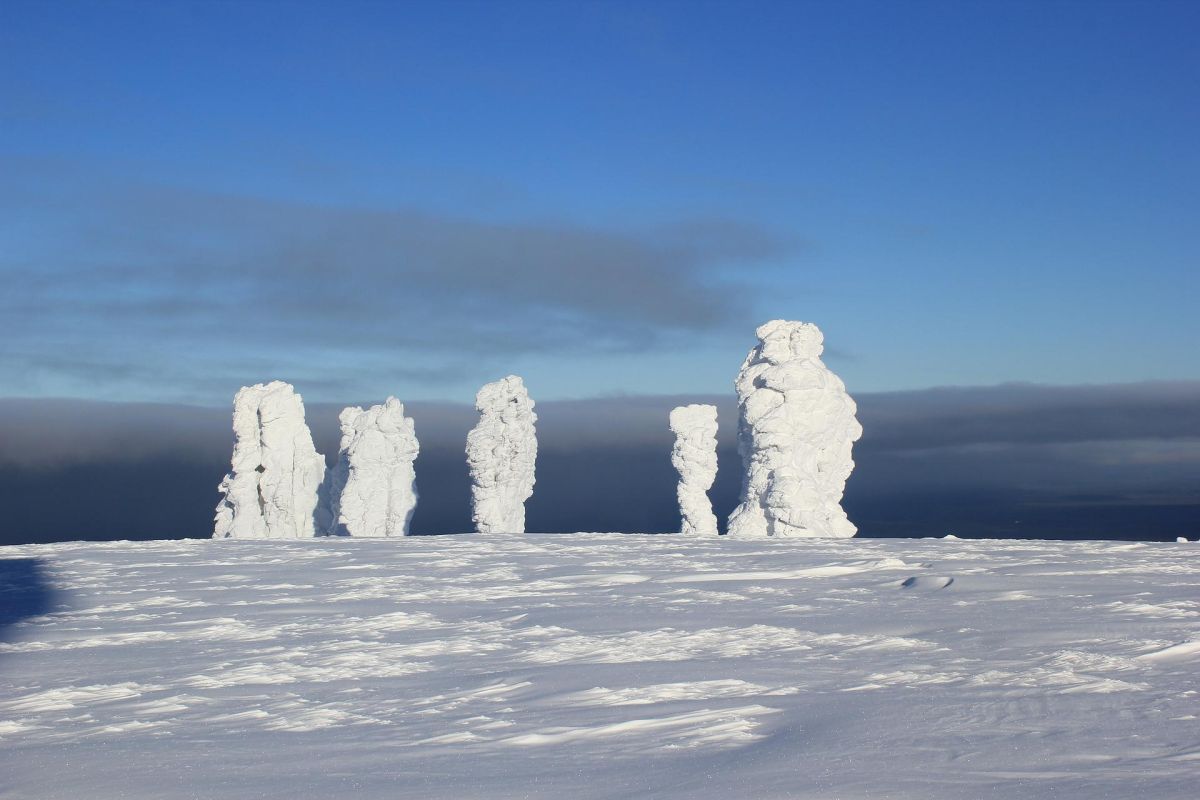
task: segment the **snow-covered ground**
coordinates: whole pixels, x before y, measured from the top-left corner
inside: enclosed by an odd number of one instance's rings
[[[414,537],[388,540],[208,541],[21,546],[0,549],[7,575],[42,576],[59,591],[65,611],[15,622],[0,632],[0,796],[8,798],[683,798],[1193,798],[1200,782],[1200,544],[931,540],[740,540],[584,534],[572,535]]]

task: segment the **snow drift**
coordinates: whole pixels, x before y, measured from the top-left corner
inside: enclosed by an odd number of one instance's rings
[[[738,447],[744,463],[744,480],[740,503],[730,517],[728,534],[734,536],[853,537],[857,531],[840,506],[845,483],[853,469],[852,448],[863,432],[856,418],[856,406],[841,380],[822,363],[823,335],[815,324],[774,319],[755,330],[760,343],[749,353],[735,381],[739,407]]]

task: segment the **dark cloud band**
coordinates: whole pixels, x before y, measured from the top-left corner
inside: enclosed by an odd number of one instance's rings
[[[1010,386],[861,395],[858,399],[866,433],[855,454],[858,466],[848,485],[846,505],[864,535],[988,535],[1171,538],[1200,531],[1200,381],[1076,387]],[[0,504],[8,513],[3,542],[87,538],[151,538],[208,535],[219,479],[227,467],[232,438],[229,409],[171,405],[0,399]],[[741,470],[733,439],[736,415],[732,397],[643,396],[539,403],[539,482],[528,508],[530,530],[666,531],[678,524],[666,418],[671,407],[687,402],[715,402],[720,409],[720,471],[712,495],[719,517],[734,507]],[[468,530],[468,483],[462,447],[476,412],[462,404],[410,403],[422,446],[416,469],[421,496],[412,529],[420,534]],[[337,446],[337,406],[309,403],[308,416],[319,450],[331,458]]]
[[[340,207],[138,184],[13,163],[0,187],[0,209],[10,235],[0,261],[6,288],[0,299],[9,337],[0,369],[92,384],[153,385],[153,373],[181,381],[224,374],[255,375],[254,360],[266,361],[294,376],[304,363],[336,377],[338,363],[399,360],[428,380],[454,380],[482,359],[541,353],[558,354],[641,350],[735,325],[751,327],[749,275],[794,252],[798,244],[763,228],[729,219],[703,218],[641,228],[582,225],[559,220],[468,219],[424,210]]]

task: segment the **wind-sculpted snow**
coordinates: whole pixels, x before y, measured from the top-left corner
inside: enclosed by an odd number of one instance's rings
[[[214,538],[307,538],[324,533],[328,523],[328,510],[320,500],[326,469],[324,458],[316,450],[307,424],[302,400],[289,383],[275,381],[242,388],[235,396],[233,418],[235,438],[231,471],[220,484],[219,490],[224,496],[216,510]]]
[[[771,540],[582,534],[573,536],[345,538],[285,541],[73,543],[0,548],[0,577],[5,559],[34,560],[61,600],[61,610],[0,627],[0,795],[30,800],[138,798],[236,800],[253,797],[453,798],[837,798],[1193,798],[1200,759],[1200,699],[1194,681],[1200,662],[1200,545],[1190,543],[825,539]]]
[[[717,407],[710,405],[694,404],[673,409],[669,416],[669,427],[676,437],[670,460],[681,477],[676,488],[682,521],[682,533],[689,535],[717,536],[718,532],[717,522],[707,493],[715,480],[717,472]]]
[[[476,407],[480,414],[479,422],[468,434],[466,452],[471,479],[472,517],[477,531],[481,533],[523,533],[525,529],[525,503],[533,492],[537,451],[534,404],[519,376],[509,376],[501,380],[487,384],[481,388],[476,397]]]
[[[745,471],[741,500],[729,519],[729,535],[737,537],[853,537],[857,530],[840,506],[845,484],[853,468],[852,447],[863,431],[855,416],[857,410],[842,381],[822,363],[823,337],[818,327],[810,323],[773,320],[757,328],[759,343],[748,355],[735,382],[739,405],[738,445]]]
[[[375,405],[366,410],[359,407],[345,408],[339,416],[342,433],[338,461],[331,473],[331,508],[335,534],[368,537],[408,535],[409,525],[417,503],[414,462],[419,450],[413,419],[405,416],[403,405],[393,396],[382,405]]]

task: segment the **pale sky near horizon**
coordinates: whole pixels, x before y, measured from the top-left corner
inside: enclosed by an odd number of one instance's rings
[[[0,395],[225,403],[243,382],[290,379],[308,400],[470,399],[480,383],[517,371],[539,398],[727,392],[759,322],[775,317],[816,321],[826,333],[829,363],[855,392],[1024,381],[1065,384],[1199,378],[1200,60],[1200,4],[1180,2],[524,3],[44,3],[10,0],[0,5],[0,306],[7,327],[0,353]]]

